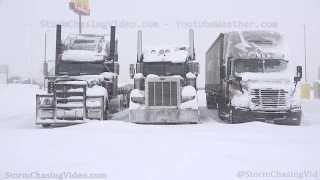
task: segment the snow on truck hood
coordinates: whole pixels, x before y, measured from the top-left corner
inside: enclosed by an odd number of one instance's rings
[[[294,76],[293,74],[289,72],[281,73],[251,73],[245,72],[247,73],[237,73],[236,75],[240,77],[242,77],[242,82],[241,80],[242,85],[247,87],[249,89],[264,89],[268,88],[279,89],[283,89],[290,90],[293,88],[293,84]]]
[[[104,80],[104,76],[102,75],[81,75],[79,76],[64,76],[56,77],[58,78],[54,81],[58,84],[84,84],[89,83],[93,81],[100,82]]]

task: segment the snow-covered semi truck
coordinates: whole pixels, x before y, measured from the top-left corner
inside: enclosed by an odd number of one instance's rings
[[[284,40],[284,36],[277,32],[271,31],[243,31],[241,32],[233,32],[221,33],[209,48],[206,53],[206,73],[205,86],[207,105],[207,109],[218,109],[219,118],[230,123],[240,123],[254,121],[259,121],[277,124],[290,125],[300,125],[302,112],[300,102],[299,95],[296,91],[297,83],[301,80],[302,74],[302,70],[301,66],[297,66],[296,72],[291,70],[295,68],[290,67],[289,60],[285,54],[287,47]]]
[[[123,106],[122,99],[122,95],[118,94],[118,79],[119,69],[117,48],[118,44],[115,35],[115,27],[111,26],[111,34],[75,34],[69,35],[63,41],[61,38],[61,25],[57,25],[55,75],[48,78],[48,94],[44,95],[37,95],[36,124],[42,125],[46,127],[55,124],[77,124],[93,120],[102,120],[107,119],[108,115],[115,112],[121,111]]]
[[[197,92],[197,77],[199,73],[199,63],[195,61],[194,36],[194,31],[190,28],[189,35],[189,45],[175,46],[168,46],[164,45],[154,46],[142,46],[142,31],[138,31],[137,64],[130,64],[130,76],[134,81],[134,88],[131,93],[129,108],[129,121],[134,123],[149,124],[192,123],[198,123],[199,119],[199,114]]]

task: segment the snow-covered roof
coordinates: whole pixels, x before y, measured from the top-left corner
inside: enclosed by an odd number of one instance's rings
[[[115,73],[109,72],[105,72],[101,74],[104,78],[112,79],[114,77],[118,75]]]
[[[146,62],[159,62],[163,61],[176,62],[184,62],[188,59],[189,55],[189,47],[185,45],[180,45],[182,46],[176,45],[160,45],[156,46],[144,46],[143,49],[143,61]]]
[[[138,79],[142,78],[143,80],[144,76],[142,73],[138,73],[134,75],[135,80],[136,79]]]
[[[186,77],[189,79],[195,79],[196,77],[196,75],[190,72],[186,74]]]
[[[238,57],[236,56],[243,57],[257,57],[255,56],[261,57],[261,54],[264,58],[266,56],[276,58],[282,58],[288,55],[287,49],[287,45],[284,40],[284,36],[278,32],[274,31],[235,31],[226,33],[227,50],[225,54],[225,58],[228,58],[229,56]]]

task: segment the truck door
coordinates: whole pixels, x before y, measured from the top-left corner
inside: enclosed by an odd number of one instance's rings
[[[224,81],[223,79],[222,82],[223,80],[222,85],[222,94],[223,98],[226,102],[227,104],[229,101],[229,85],[225,80],[228,80],[231,78],[231,71],[232,63],[231,58],[228,58],[226,63],[224,63],[226,67],[226,77]]]

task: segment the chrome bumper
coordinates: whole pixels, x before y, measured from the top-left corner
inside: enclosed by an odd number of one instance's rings
[[[195,109],[139,109],[135,110],[129,110],[129,122],[135,123],[148,124],[169,124],[198,123],[200,118],[199,110]]]
[[[85,96],[83,106],[78,106],[67,108],[61,108],[57,106],[56,98],[52,95],[36,95],[36,125],[47,124],[79,124],[87,122],[94,120],[104,120],[104,96]],[[90,98],[100,99],[100,105],[88,105],[85,101]],[[50,105],[40,105],[41,98],[52,98],[54,102]]]

